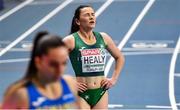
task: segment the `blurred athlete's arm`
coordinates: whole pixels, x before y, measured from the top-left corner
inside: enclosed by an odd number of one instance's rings
[[[12,92],[10,92],[13,87],[6,90],[7,94],[6,96],[5,94],[2,105],[2,109],[20,109],[24,108],[24,109],[26,108],[27,110],[28,106],[28,99],[27,92],[25,88],[20,88]]]
[[[110,53],[115,60],[115,66],[114,70],[112,74],[112,77],[111,78],[107,78],[103,80],[101,84],[102,84],[102,86],[107,88],[107,89],[112,87],[117,81],[119,76],[124,64],[125,60],[123,55],[116,45],[115,44],[111,37],[107,34],[105,33],[101,33],[101,35],[102,35],[105,42],[106,43],[108,52]]]
[[[75,107],[79,108],[78,96],[77,87],[77,83],[75,78],[71,76],[67,75],[65,75],[63,76],[66,81],[68,84],[70,88],[70,89],[74,95],[76,99],[76,102],[74,103]]]

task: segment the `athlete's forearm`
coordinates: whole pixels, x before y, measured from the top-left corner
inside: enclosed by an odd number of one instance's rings
[[[124,56],[122,54],[120,55],[116,58],[115,59],[115,67],[112,77],[114,80],[118,80],[118,78],[120,74],[124,64],[125,60]]]

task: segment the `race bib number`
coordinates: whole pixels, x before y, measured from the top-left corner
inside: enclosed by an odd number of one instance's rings
[[[106,53],[104,48],[96,48],[94,49],[82,49],[81,52],[82,68],[82,72],[97,72],[104,71],[104,69],[106,58]]]

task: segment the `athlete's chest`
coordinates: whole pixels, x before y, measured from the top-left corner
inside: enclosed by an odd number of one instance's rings
[[[70,104],[71,105],[74,101],[74,97],[73,94],[69,93],[70,94],[66,94],[57,99],[53,100],[46,98],[48,97],[40,96],[36,98],[37,99],[31,102],[32,108],[34,108],[38,110],[49,109],[57,110],[60,109],[71,108]]]
[[[102,71],[104,70],[104,66],[106,61],[106,50],[103,45],[99,46],[96,46],[92,48],[84,47],[79,48],[79,56],[78,56],[80,63],[81,61],[82,67],[82,71],[85,72],[97,72]]]

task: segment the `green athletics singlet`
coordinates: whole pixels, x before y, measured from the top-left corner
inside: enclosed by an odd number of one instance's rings
[[[79,36],[77,32],[75,33],[73,33],[73,34],[75,41],[75,47],[70,53],[70,60],[76,75],[77,76],[87,77],[90,76],[103,76],[104,74],[105,65],[106,59],[106,45],[103,38],[99,32],[93,32],[96,38],[96,43],[92,45],[89,45],[84,42]]]

